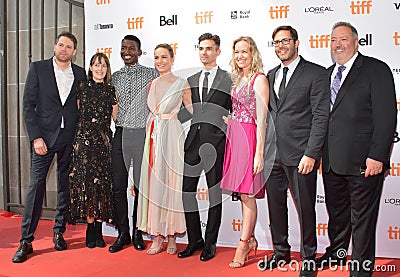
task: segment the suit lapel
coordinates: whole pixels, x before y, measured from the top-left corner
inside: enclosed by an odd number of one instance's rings
[[[293,88],[297,81],[303,73],[305,64],[304,59],[300,57],[300,59],[299,63],[295,69],[295,70],[290,78],[288,83],[285,89],[284,94],[282,98],[279,102],[279,106],[283,105],[282,104],[291,92]]]
[[[53,97],[56,99],[60,106],[62,106],[62,104],[59,93],[56,79],[54,71],[53,62],[53,58],[50,58],[48,61],[48,66],[46,67],[48,71],[46,74],[46,76],[51,76],[50,81],[49,79],[50,85],[48,88],[48,90],[52,97]]]
[[[362,64],[363,58],[362,60],[362,55],[359,53],[352,67],[351,67],[349,72],[341,86],[339,90],[334,104],[332,108],[332,113],[340,103],[342,100],[349,92],[346,92],[348,89],[357,78],[360,72],[361,66],[362,68]],[[332,76],[332,71],[331,74]]]
[[[201,71],[193,75],[193,80],[192,78],[193,83],[191,84],[192,88],[192,102],[195,103],[199,103],[201,102],[199,92],[199,82]]]
[[[220,68],[218,67],[215,78],[214,79],[209,91],[205,100],[203,98],[203,102],[204,100],[206,105],[207,103],[212,96],[215,92],[217,88],[218,88],[220,83],[222,79],[222,76]]]
[[[270,95],[271,95],[270,99],[270,103],[271,109],[276,111],[278,108],[278,103],[277,105],[278,99],[276,93],[274,89],[274,85],[275,81],[276,73],[279,68],[279,66],[276,67],[268,72],[267,76],[269,81],[270,91]]]

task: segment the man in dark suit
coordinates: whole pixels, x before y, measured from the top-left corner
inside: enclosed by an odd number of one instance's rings
[[[212,259],[215,255],[217,238],[221,222],[222,204],[221,190],[219,184],[222,178],[223,161],[225,146],[225,134],[226,126],[223,120],[223,116],[227,116],[228,112],[231,108],[230,90],[231,86],[231,79],[228,73],[217,66],[216,60],[220,53],[220,40],[219,36],[206,33],[199,37],[199,56],[204,67],[201,71],[189,77],[188,81],[192,91],[193,114],[191,126],[186,139],[184,148],[185,152],[185,164],[183,182],[183,202],[189,243],[186,249],[178,254],[179,259],[191,256],[197,250],[202,250],[200,260],[205,261]],[[206,175],[210,206],[209,204],[207,224],[204,241],[202,237],[198,207],[196,196],[197,186],[202,170],[204,170]],[[179,113],[179,118],[182,122],[187,120],[191,117],[185,109]]]
[[[275,252],[270,259],[260,266],[266,269],[273,269],[290,261],[290,246],[288,242],[288,224],[287,191],[290,187],[300,222],[301,240],[300,252],[303,260],[303,266],[299,276],[313,276],[315,272],[315,255],[317,246],[316,233],[316,216],[315,211],[317,171],[327,127],[329,112],[329,89],[326,77],[326,71],[323,67],[307,61],[298,54],[299,41],[297,31],[290,26],[280,26],[274,30],[272,36],[276,55],[282,61],[280,65],[269,71],[268,76],[271,93],[269,109],[275,126],[276,136],[276,156],[270,176],[266,176],[266,183],[271,233]]]
[[[316,261],[322,267],[343,263],[346,259],[346,253],[352,236],[352,266],[350,270],[351,276],[370,276],[374,267],[375,253],[375,233],[381,192],[384,179],[384,173],[389,167],[390,151],[396,125],[396,101],[394,81],[390,68],[383,62],[373,58],[365,56],[358,52],[358,36],[357,31],[350,23],[340,22],[334,25],[331,36],[331,54],[336,63],[328,69],[331,85],[331,109],[328,130],[324,146],[322,163],[326,205],[329,217],[328,232],[330,243],[325,254]]]
[[[58,179],[57,190],[57,204],[53,240],[55,249],[60,251],[66,249],[67,245],[63,237],[66,227],[68,211],[69,191],[69,181],[68,177],[72,144],[78,119],[78,114],[75,88],[78,81],[86,79],[85,70],[71,62],[72,57],[76,54],[77,41],[74,35],[68,32],[63,32],[57,36],[54,46],[54,57],[48,60],[40,61],[32,63],[27,76],[24,93],[23,106],[24,116],[28,134],[33,150],[31,164],[30,185],[26,196],[25,207],[22,222],[22,235],[19,247],[12,260],[15,264],[27,260],[27,255],[33,252],[32,243],[41,213],[46,186],[46,178],[51,163],[55,154],[57,154],[57,175]]]

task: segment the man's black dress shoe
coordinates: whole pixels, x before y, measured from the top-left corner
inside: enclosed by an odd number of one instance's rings
[[[214,258],[216,251],[216,245],[214,244],[210,244],[206,243],[201,253],[200,258],[201,261],[207,261],[213,258]]]
[[[336,267],[337,266],[345,266],[346,264],[346,258],[348,257],[341,258],[335,257],[332,255],[325,253],[324,255],[318,258],[316,258],[316,265],[318,269],[325,269],[332,266]]]
[[[109,252],[114,253],[119,251],[123,249],[123,246],[128,245],[132,242],[131,241],[130,234],[127,232],[121,232],[118,236],[116,240],[109,248]]]
[[[146,245],[143,239],[142,235],[142,231],[137,229],[135,229],[132,238],[132,242],[135,249],[140,251],[145,250],[146,246]]]
[[[54,248],[59,251],[62,251],[67,249],[67,244],[63,237],[63,234],[59,232],[55,232],[53,238]]]
[[[317,274],[316,261],[313,259],[307,259],[302,261],[302,266],[299,277],[313,277],[317,276]]]
[[[15,263],[21,263],[27,260],[27,255],[33,253],[33,249],[32,244],[25,241],[22,241],[17,251],[14,255],[12,259],[12,262]]]
[[[202,250],[204,246],[204,242],[203,239],[201,239],[193,243],[189,243],[185,250],[182,250],[184,251],[178,253],[178,258],[186,258],[192,256],[195,251]]]
[[[277,265],[282,266],[290,262],[291,258],[290,256],[290,252],[288,252],[282,255],[283,254],[280,254],[274,253],[266,262],[264,261],[259,262],[258,264],[258,268],[261,270],[271,270],[276,268],[279,266]]]

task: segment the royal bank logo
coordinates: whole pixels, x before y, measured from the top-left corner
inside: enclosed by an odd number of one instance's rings
[[[324,204],[325,202],[325,196],[323,195],[317,195],[316,198],[316,203],[319,204]]]
[[[394,41],[394,45],[397,46],[399,46],[400,44],[400,37],[399,32],[396,31],[393,36]]]
[[[169,17],[164,16],[160,16],[160,26],[166,26],[177,25],[178,23],[178,17],[177,15],[173,15]]]
[[[368,0],[370,1],[352,1],[350,5],[351,12],[353,15],[366,14],[370,14],[371,12],[372,4],[372,0]]]
[[[305,13],[318,14],[323,14],[327,13],[332,12],[334,11],[332,7],[328,6],[312,6],[310,7],[306,7],[305,9]]]
[[[113,29],[113,25],[112,23],[108,24],[107,24],[98,23],[94,25],[94,30],[100,30],[109,29]]]
[[[238,19],[249,19],[250,17],[250,15],[251,11],[249,10],[241,10],[237,11],[231,11],[231,19],[235,20]]]

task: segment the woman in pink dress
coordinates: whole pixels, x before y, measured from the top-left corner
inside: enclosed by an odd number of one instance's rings
[[[254,236],[254,231],[257,215],[256,198],[264,197],[264,180],[263,176],[264,160],[264,147],[266,132],[266,121],[269,97],[269,85],[266,76],[262,73],[263,67],[261,56],[254,41],[251,37],[240,37],[233,42],[233,50],[231,62],[232,69],[233,87],[231,92],[232,102],[232,114],[228,120],[227,139],[224,162],[223,177],[221,184],[221,189],[238,193],[241,199],[242,211],[242,230],[241,237],[236,250],[235,257],[228,267],[235,268],[242,267],[251,250],[257,251],[258,243]]]

